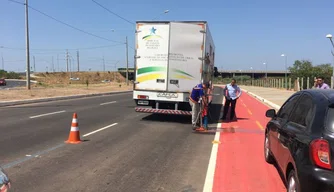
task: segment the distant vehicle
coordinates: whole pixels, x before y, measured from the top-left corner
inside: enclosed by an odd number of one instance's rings
[[[8,176],[2,168],[0,166],[0,192],[9,192],[10,187],[11,189],[11,184]]]
[[[137,105],[136,112],[187,115],[191,115],[191,108],[189,102],[189,96],[194,86],[202,82],[207,83],[211,82],[214,74],[214,69],[215,47],[208,25],[207,21],[137,21],[136,36],[135,70],[133,98]]]
[[[283,105],[277,113],[274,109],[270,109],[266,112],[266,116],[272,118],[268,123],[265,131],[264,152],[265,160],[269,163],[276,163],[279,170],[284,176],[284,179],[287,185],[287,191],[306,192],[325,192],[334,191],[334,160],[333,156],[334,152],[334,90],[316,90],[306,90],[300,91],[292,95]]]
[[[0,79],[0,85],[2,86],[6,86],[6,80],[4,79]]]

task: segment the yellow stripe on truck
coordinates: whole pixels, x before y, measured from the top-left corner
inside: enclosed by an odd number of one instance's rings
[[[140,82],[148,81],[150,80],[154,80],[160,78],[165,78],[165,75],[163,74],[148,74],[146,75],[142,75],[144,76],[137,77],[137,81]]]

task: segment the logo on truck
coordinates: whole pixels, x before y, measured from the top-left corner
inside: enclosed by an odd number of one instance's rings
[[[142,39],[147,40],[154,38],[161,38],[162,40],[162,37],[161,36],[156,34],[157,29],[153,27],[150,29],[150,35],[147,35],[142,38]]]

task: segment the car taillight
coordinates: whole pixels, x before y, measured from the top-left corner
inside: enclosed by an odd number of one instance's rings
[[[145,95],[138,95],[137,98],[140,99],[149,99],[149,97]]]
[[[310,145],[311,154],[314,164],[322,168],[331,169],[331,165],[330,148],[329,142],[323,139],[315,139],[317,140],[313,140]]]

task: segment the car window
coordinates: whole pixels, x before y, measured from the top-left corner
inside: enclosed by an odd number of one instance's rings
[[[290,97],[287,101],[280,109],[277,116],[280,118],[287,119],[288,119],[289,115],[293,109],[293,108],[297,102],[299,97],[301,96],[299,95],[294,95]]]
[[[289,120],[300,125],[304,126],[308,126],[310,123],[312,119],[313,111],[313,102],[312,98],[308,95],[304,94],[305,95],[302,95],[300,100],[297,104],[290,116]]]
[[[326,129],[332,132],[334,132],[334,108],[329,108],[326,115]]]

